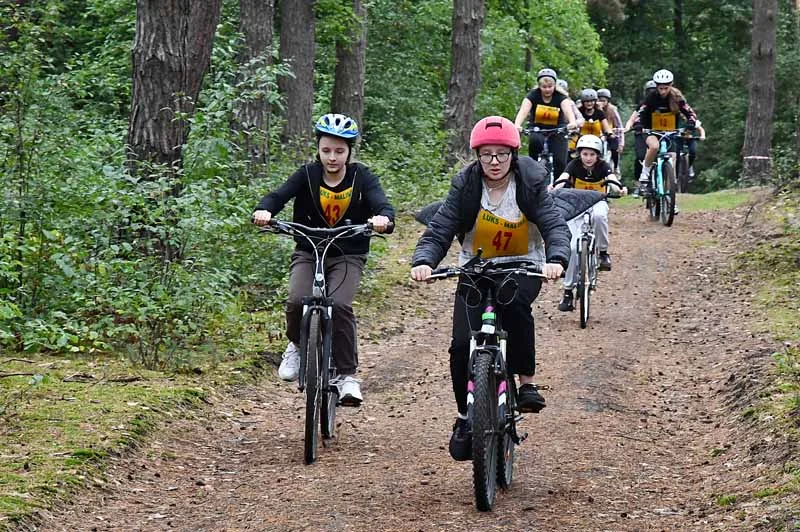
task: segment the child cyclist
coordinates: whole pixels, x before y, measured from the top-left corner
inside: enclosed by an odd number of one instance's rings
[[[475,150],[478,159],[459,172],[453,179],[447,196],[418,242],[412,258],[411,278],[424,282],[445,256],[455,235],[461,244],[459,263],[463,264],[475,256],[478,249],[483,249],[483,256],[501,262],[531,261],[543,264],[543,272],[549,279],[558,279],[569,260],[569,232],[563,217],[555,208],[547,189],[545,167],[529,157],[519,156],[520,136],[515,124],[500,116],[489,116],[478,121],[471,132],[470,147]],[[508,335],[508,353],[509,373],[519,375],[518,405],[521,411],[537,412],[545,407],[545,401],[534,384],[535,362],[534,321],[531,306],[541,287],[541,278],[516,276],[517,291],[512,301],[499,305]],[[459,281],[453,316],[452,338],[449,350],[451,374],[458,412],[449,446],[450,455],[457,460],[471,459],[471,428],[467,419],[467,392],[470,331],[480,323],[482,309],[467,305],[463,297],[469,280],[462,277]],[[499,231],[505,236],[500,246],[492,244]]]
[[[552,189],[569,188],[584,190],[592,190],[604,192],[608,189],[625,195],[627,191],[619,182],[610,165],[600,159],[603,146],[600,138],[594,135],[584,135],[578,140],[577,149],[579,157],[570,162],[554,184]],[[609,254],[608,205],[606,201],[600,201],[592,206],[592,219],[600,257],[599,270],[611,271],[611,258]],[[582,222],[582,215],[567,222],[572,234],[571,255],[564,282],[564,294],[558,308],[561,312],[574,310],[573,288],[577,281],[577,241],[580,234],[580,226]]]
[[[674,76],[669,70],[663,69],[656,71],[652,78],[656,85],[656,91],[649,94],[638,110],[638,117],[643,128],[655,131],[672,131],[676,129],[679,115],[683,118],[687,127],[692,128],[696,126],[696,115],[679,90],[673,86]],[[654,135],[647,135],[646,140],[647,150],[639,180],[639,195],[644,196],[649,195],[650,169],[657,155],[659,147],[659,138]]]
[[[359,134],[357,124],[349,117],[339,114],[326,114],[317,121],[315,128],[317,147],[316,161],[303,165],[277,189],[263,197],[253,214],[254,224],[262,226],[282,210],[289,200],[294,199],[293,221],[310,227],[327,228],[343,225],[347,220],[354,224],[371,222],[377,232],[391,233],[394,225],[394,210],[388,201],[378,178],[363,164],[350,162],[353,145]],[[355,376],[358,363],[356,320],[352,306],[369,250],[369,237],[363,235],[339,240],[329,251],[325,266],[328,286],[333,287],[329,294],[334,299],[333,322],[333,353],[338,375],[334,384],[338,386],[340,402],[347,406],[357,406],[363,401],[359,383]],[[315,264],[313,250],[304,238],[296,238],[297,245],[291,258],[288,299],[286,309],[286,334],[290,341],[278,371],[282,379],[292,381],[298,378],[300,326],[303,308],[302,297],[311,295]]]

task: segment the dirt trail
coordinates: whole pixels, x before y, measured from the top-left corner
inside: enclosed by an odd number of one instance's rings
[[[671,229],[645,221],[644,210],[612,210],[613,272],[602,274],[589,329],[580,330],[577,313],[558,313],[560,283],[545,287],[536,307],[539,383],[546,385],[547,408],[539,415],[528,415],[522,426],[531,436],[518,450],[516,474],[511,490],[499,494],[494,513],[480,514],[473,507],[470,463],[452,462],[445,449],[455,412],[446,358],[454,283],[398,286],[392,322],[402,316],[406,331],[373,343],[361,343],[364,407],[339,410],[339,436],[312,467],[302,463],[302,400],[292,384],[267,383],[221,399],[198,417],[169,423],[144,449],[109,468],[109,489],[82,496],[79,504],[47,518],[40,530],[227,530],[374,530],[432,531],[473,530],[752,530],[770,511],[757,505],[736,514],[716,506],[715,497],[757,485],[758,467],[731,446],[736,428],[729,406],[731,383],[743,377],[736,367],[746,358],[767,356],[773,350],[767,341],[747,332],[748,295],[731,288],[722,294],[714,282],[717,267],[728,260],[734,248],[721,243],[737,235],[744,212],[680,214]]]

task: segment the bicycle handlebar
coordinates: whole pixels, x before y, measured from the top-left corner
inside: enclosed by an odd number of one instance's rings
[[[545,136],[552,136],[558,134],[565,135],[571,132],[566,125],[553,128],[540,128],[539,126],[535,126],[530,128],[523,128],[522,131],[525,135],[529,135],[532,133],[539,133]]]
[[[536,263],[527,263],[525,264],[515,263],[511,266],[501,263],[495,263],[489,259],[475,261],[473,264],[468,263],[462,266],[451,266],[434,269],[431,275],[425,280],[432,280],[443,279],[457,276],[461,274],[488,276],[495,275],[507,275],[516,274],[534,277],[547,278],[542,272],[541,265]]]

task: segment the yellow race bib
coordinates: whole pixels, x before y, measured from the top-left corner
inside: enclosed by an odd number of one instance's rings
[[[600,136],[602,132],[602,126],[600,121],[586,120],[582,126],[580,131],[581,135],[585,135],[592,134],[590,135]]]
[[[483,249],[482,257],[489,258],[504,256],[524,256],[528,254],[529,240],[529,231],[528,222],[524,215],[519,221],[514,222],[503,219],[484,209],[480,209],[476,223],[473,240],[473,253],[477,253],[478,249]]]
[[[335,193],[323,187],[320,187],[320,203],[326,220],[330,227],[335,226],[348,208],[352,197],[352,187],[340,192]]]
[[[675,113],[668,113],[654,112],[652,114],[651,125],[651,129],[657,131],[674,131],[676,128],[676,117]]]
[[[604,191],[603,181],[594,182],[586,181],[576,177],[575,180],[574,188],[582,190]]]
[[[534,117],[534,123],[551,126],[555,126],[558,124],[559,108],[548,106],[541,104],[537,104]]]

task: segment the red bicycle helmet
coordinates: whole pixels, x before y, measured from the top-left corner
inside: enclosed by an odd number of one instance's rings
[[[478,121],[473,128],[470,137],[470,148],[475,149],[485,145],[500,145],[509,147],[514,150],[518,150],[520,146],[520,135],[515,125],[509,120],[500,116],[488,116]]]

